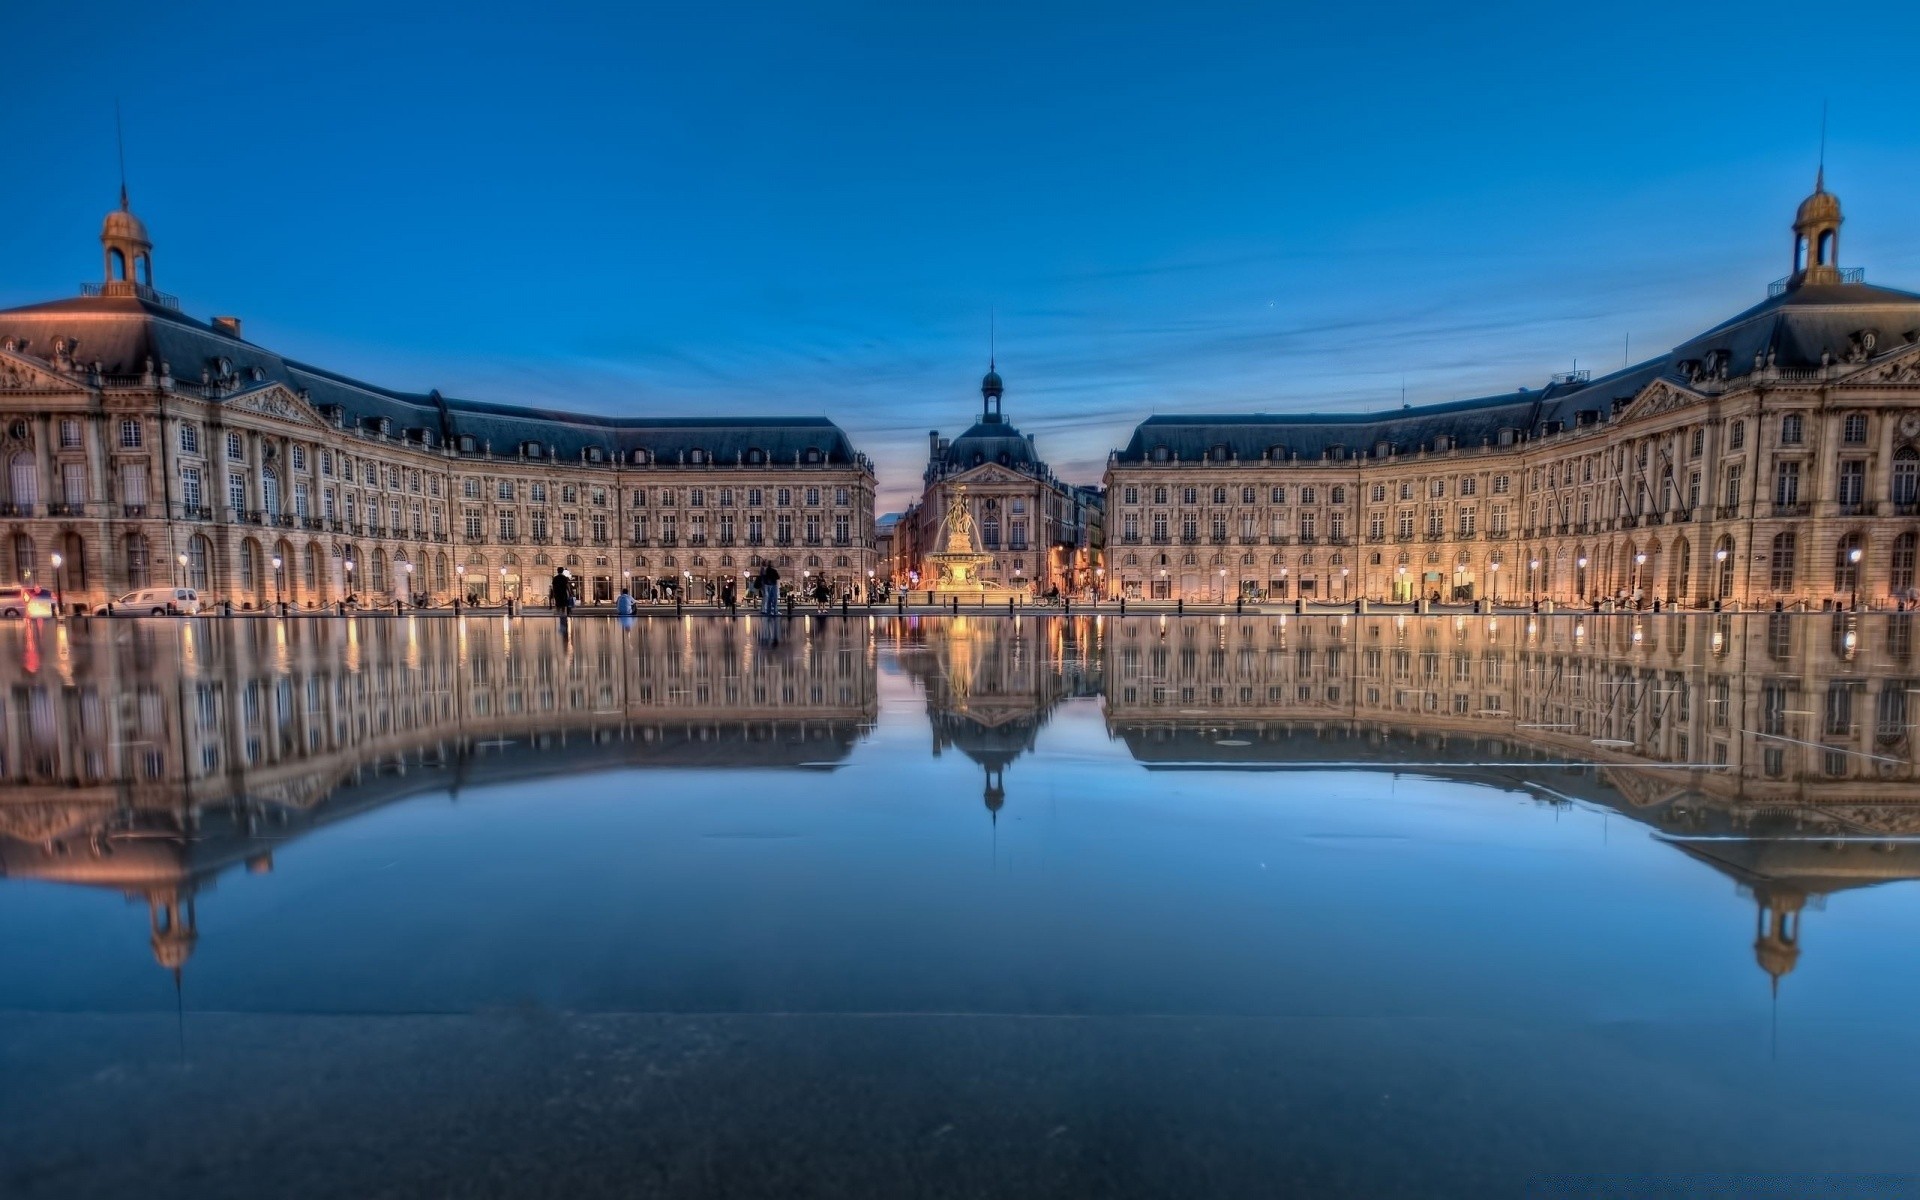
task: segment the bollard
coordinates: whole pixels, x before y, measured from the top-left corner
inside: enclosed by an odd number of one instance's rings
[[[505,606],[506,616],[511,619],[515,614],[515,603],[513,597],[507,597]]]
[[[394,603],[396,618],[402,614],[402,602],[396,598]]]
[[[906,599],[906,594],[903,590],[899,595],[897,599],[897,613],[904,615]]]
[[[1662,601],[1657,598],[1653,602],[1653,612],[1657,613],[1661,612]]]
[[[1176,601],[1177,607],[1176,615],[1184,615],[1184,598],[1182,597]]]
[[[1599,614],[1601,611],[1601,600],[1596,597],[1592,602],[1592,610],[1595,614]]]
[[[1304,600],[1296,598],[1294,605],[1294,611],[1296,615],[1304,615]]]
[[[1244,611],[1244,596],[1236,597],[1235,604],[1235,609],[1236,615],[1241,615]]]
[[[959,599],[957,595],[951,599],[952,610],[952,614],[956,616],[959,614]]]
[[[1071,614],[1071,599],[1066,597],[1063,601],[1063,615],[1070,616]]]
[[[1723,601],[1717,598],[1713,601],[1712,610],[1715,613],[1720,613],[1723,608]]]
[[[1774,613],[1784,613],[1784,602],[1777,600],[1776,599],[1774,607]]]
[[[1356,599],[1354,602],[1353,612],[1357,615],[1364,612],[1364,599]]]
[[[1008,600],[1008,615],[1010,616],[1014,615],[1014,600],[1010,597]]]
[[[843,618],[848,615],[848,599],[843,595],[841,602],[841,610]]]
[[[1119,604],[1119,616],[1125,617],[1126,601],[1124,594],[1120,599]]]

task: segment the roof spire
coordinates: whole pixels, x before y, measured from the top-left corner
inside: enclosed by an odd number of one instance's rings
[[[1818,193],[1824,191],[1824,160],[1827,138],[1828,100],[1823,97],[1819,151],[1815,192]]]
[[[124,148],[124,136],[120,102],[117,97],[115,103],[116,137],[120,182],[120,210],[130,211],[126,174]]]

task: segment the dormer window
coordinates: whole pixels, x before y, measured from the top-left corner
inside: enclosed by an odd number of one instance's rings
[[[630,460],[635,465],[646,465],[650,460],[650,456],[648,451],[644,449],[636,449],[631,453]]]
[[[746,452],[745,461],[751,465],[760,465],[765,463],[766,459],[766,455],[764,451],[756,447],[757,448],[751,448]]]
[[[475,438],[469,435],[461,435],[458,439],[458,450],[462,453],[473,453],[476,449],[476,442]]]
[[[816,448],[810,447],[805,450],[804,457],[805,463],[812,464],[819,464],[822,460],[822,453]]]
[[[705,449],[696,448],[689,451],[687,461],[692,464],[703,464],[708,461]]]
[[[1231,454],[1229,448],[1224,444],[1217,444],[1211,450],[1209,456],[1212,462],[1224,462],[1229,461]]]
[[[586,461],[590,463],[599,463],[603,462],[605,457],[604,452],[600,447],[594,446],[586,447],[585,454]]]
[[[1168,447],[1162,445],[1153,447],[1150,453],[1151,461],[1159,463],[1171,461],[1171,453]]]
[[[529,459],[540,459],[543,454],[543,446],[536,441],[522,442],[522,454]]]

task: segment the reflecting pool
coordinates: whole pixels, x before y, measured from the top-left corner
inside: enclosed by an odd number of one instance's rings
[[[32,622],[0,629],[0,1196],[1242,1196],[1920,1194],[1920,787],[1913,728],[1920,681],[1909,615],[919,618],[852,614],[782,620],[349,618]]]

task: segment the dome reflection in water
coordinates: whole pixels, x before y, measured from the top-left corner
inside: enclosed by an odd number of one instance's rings
[[[995,1153],[978,1181],[1005,1194],[1051,1178],[1109,1194],[1257,1194],[1273,1172],[1298,1171],[1324,1194],[1511,1186],[1559,1169],[1910,1170],[1916,1102],[1886,1062],[1913,1061],[1920,819],[1912,713],[1920,678],[1907,615],[1201,618],[854,615],[784,620],[777,640],[757,619],[543,620],[392,618],[33,622],[0,629],[0,909],[6,1150],[22,1194],[108,1194],[140,1182],[163,1195],[193,1176],[175,1140],[211,1123],[218,1154],[260,1153],[247,1113],[321,1106],[357,1144],[385,1145],[381,1186],[432,1179],[433,1121],[497,1121],[533,1152],[599,1126],[629,1131],[570,1162],[661,1174],[664,1190],[780,1191],[768,1145],[798,1145],[860,1186],[883,1187],[876,1163]],[[341,1144],[313,1148],[317,1170],[351,1192],[375,1169]],[[136,1133],[140,1150],[103,1156],[89,1130]]]

